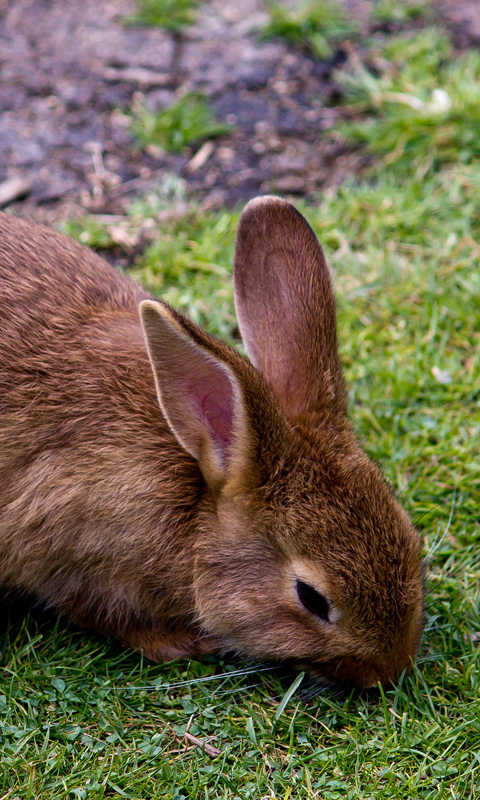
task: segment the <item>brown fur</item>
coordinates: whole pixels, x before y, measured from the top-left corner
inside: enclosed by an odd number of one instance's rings
[[[115,636],[157,660],[234,648],[260,658],[293,660],[330,679],[366,686],[394,679],[415,657],[422,625],[422,585],[417,534],[379,472],[359,448],[346,415],[345,394],[337,352],[334,299],[329,275],[320,247],[304,219],[288,204],[276,198],[261,198],[247,205],[238,230],[235,265],[236,306],[243,338],[253,365],[167,306],[149,299],[147,294],[84,247],[48,229],[0,213],[0,580],[4,586],[32,592],[79,624]],[[327,623],[305,609],[296,593],[297,577],[328,598],[332,618]]]

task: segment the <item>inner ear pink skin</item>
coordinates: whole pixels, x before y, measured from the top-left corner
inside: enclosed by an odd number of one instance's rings
[[[189,390],[199,415],[203,420],[218,445],[222,449],[231,442],[233,431],[233,408],[234,402],[233,391],[229,381],[225,375],[222,386],[216,386],[210,381],[192,384]]]

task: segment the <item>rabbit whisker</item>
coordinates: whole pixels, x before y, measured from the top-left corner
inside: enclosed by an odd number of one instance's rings
[[[424,563],[428,564],[432,561],[435,553],[439,548],[442,544],[448,534],[451,525],[456,504],[457,494],[457,489],[455,488],[452,500],[449,517],[447,524],[443,533],[441,537],[435,542],[432,545],[424,558]]]
[[[136,691],[150,691],[167,690],[189,686],[212,681],[215,681],[254,674],[256,672],[268,671],[272,667],[262,667],[258,668],[251,668],[238,670],[214,675],[174,682],[161,684],[153,684],[138,686],[117,687],[117,691],[131,691],[133,688]]]

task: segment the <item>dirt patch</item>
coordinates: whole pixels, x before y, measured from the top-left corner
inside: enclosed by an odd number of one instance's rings
[[[19,177],[30,187],[23,201],[14,205],[24,214],[61,217],[83,209],[104,213],[122,212],[132,197],[171,171],[185,178],[190,193],[202,198],[207,207],[230,206],[262,192],[275,191],[285,194],[312,195],[362,166],[362,157],[346,150],[333,131],[338,111],[332,102],[337,91],[333,71],[347,56],[343,47],[328,61],[318,61],[280,41],[261,43],[256,33],[267,19],[262,0],[213,0],[200,6],[197,22],[178,40],[160,29],[126,27],[122,20],[133,11],[133,1],[63,0],[0,0],[0,181]],[[144,153],[135,149],[127,116],[133,104],[144,104],[153,111],[164,107],[185,91],[203,91],[209,98],[218,118],[234,125],[231,131],[202,150],[193,147],[181,155],[168,155],[154,149]],[[455,35],[460,47],[480,43],[480,8],[477,2],[438,0],[438,16]],[[365,26],[369,4],[364,0],[349,0],[350,10]]]

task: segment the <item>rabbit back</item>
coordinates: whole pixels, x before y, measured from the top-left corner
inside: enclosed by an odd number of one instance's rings
[[[2,585],[34,593],[84,626],[124,636],[129,626],[148,626],[163,616],[171,628],[190,624],[192,613],[191,565],[184,555],[194,532],[188,512],[202,496],[202,482],[194,460],[180,447],[165,422],[158,405],[138,313],[138,303],[149,295],[88,249],[51,230],[0,213],[0,581]]]

